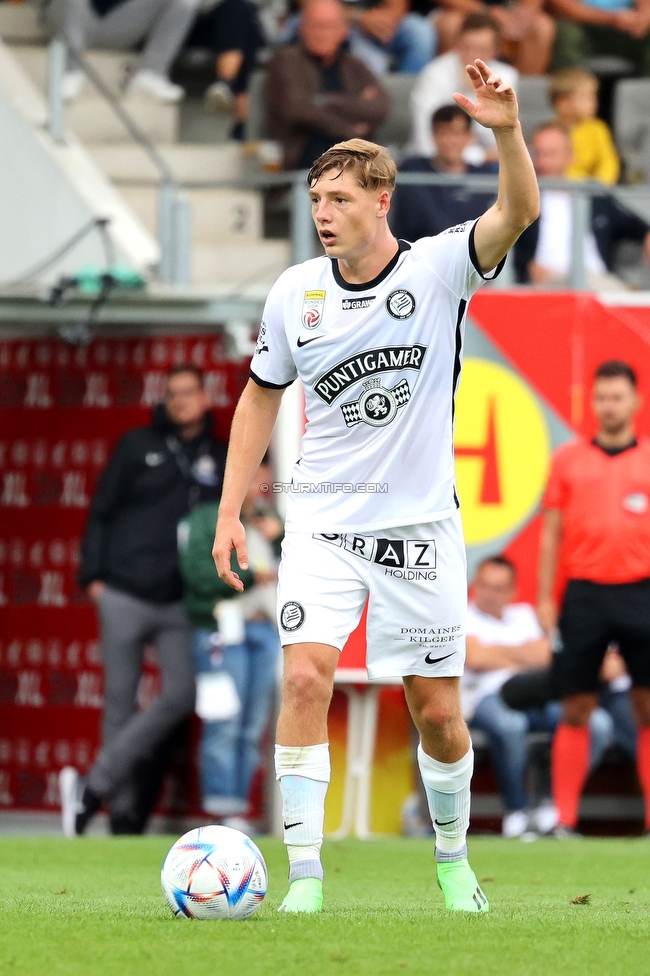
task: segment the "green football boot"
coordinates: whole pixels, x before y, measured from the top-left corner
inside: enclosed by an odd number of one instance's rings
[[[322,911],[323,897],[322,881],[316,878],[306,878],[296,880],[290,884],[289,891],[277,911],[288,913],[318,913]]]
[[[442,891],[444,896],[446,908],[451,911],[477,912],[489,912],[489,903],[478,883],[477,879],[466,858],[458,861],[437,863],[438,884]]]

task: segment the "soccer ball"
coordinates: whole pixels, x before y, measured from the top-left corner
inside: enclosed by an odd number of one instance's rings
[[[223,826],[210,825],[189,831],[173,844],[164,861],[161,873],[162,890],[175,917],[202,919],[246,919],[257,911],[266,894],[268,881],[266,865],[258,848],[245,833]]]

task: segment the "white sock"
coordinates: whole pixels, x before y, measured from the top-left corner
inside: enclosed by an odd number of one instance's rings
[[[284,842],[287,847],[290,868],[289,881],[314,877],[323,880],[323,871],[320,859],[320,853],[323,840],[324,810],[325,798],[330,778],[330,760],[328,743],[305,747],[289,747],[276,745],[275,750],[276,777],[280,783],[283,805]]]
[[[420,743],[417,752],[420,771],[427,795],[430,813],[436,836],[436,861],[450,861],[459,860],[467,856],[466,836],[469,825],[470,801],[470,784],[473,771],[474,757],[471,745],[466,755],[454,763],[442,763],[425,754]]]

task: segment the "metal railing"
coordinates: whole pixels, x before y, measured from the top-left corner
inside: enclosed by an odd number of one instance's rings
[[[191,240],[191,222],[189,202],[180,191],[180,187],[164,157],[123,106],[95,69],[67,46],[63,40],[56,38],[50,42],[48,54],[48,86],[47,95],[48,117],[48,131],[55,142],[65,143],[65,107],[63,95],[63,81],[67,65],[71,62],[81,69],[121,122],[131,137],[141,148],[157,171],[159,176],[157,208],[157,236],[160,249],[160,260],[158,275],[163,282],[180,285],[188,284],[190,280]]]
[[[260,190],[285,187],[289,189],[291,264],[298,264],[320,253],[312,219],[306,170],[289,172],[262,174],[236,180],[230,179],[191,181],[184,181],[182,185],[187,189],[243,189]],[[571,199],[571,258],[569,276],[569,288],[576,290],[586,290],[587,282],[584,260],[584,242],[591,229],[591,197],[607,195],[614,191],[615,196],[620,197],[620,188],[612,188],[592,181],[578,182],[561,179],[541,179],[540,189],[567,191]],[[498,175],[419,173],[404,172],[397,175],[397,185],[461,186],[470,191],[496,195],[498,187]],[[493,287],[503,289],[512,287],[515,283],[512,255],[509,255],[502,273],[495,281]],[[623,200],[623,204],[629,206],[631,201]]]

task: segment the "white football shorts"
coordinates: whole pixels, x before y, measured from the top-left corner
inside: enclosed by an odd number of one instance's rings
[[[409,675],[435,676],[461,676],[464,667],[467,596],[466,554],[459,511],[447,519],[426,524],[386,529],[372,534],[342,533],[311,534],[288,531],[283,542],[278,584],[278,626],[282,645],[309,642],[329,644],[341,650],[359,621],[368,598],[366,669],[371,680]]]

